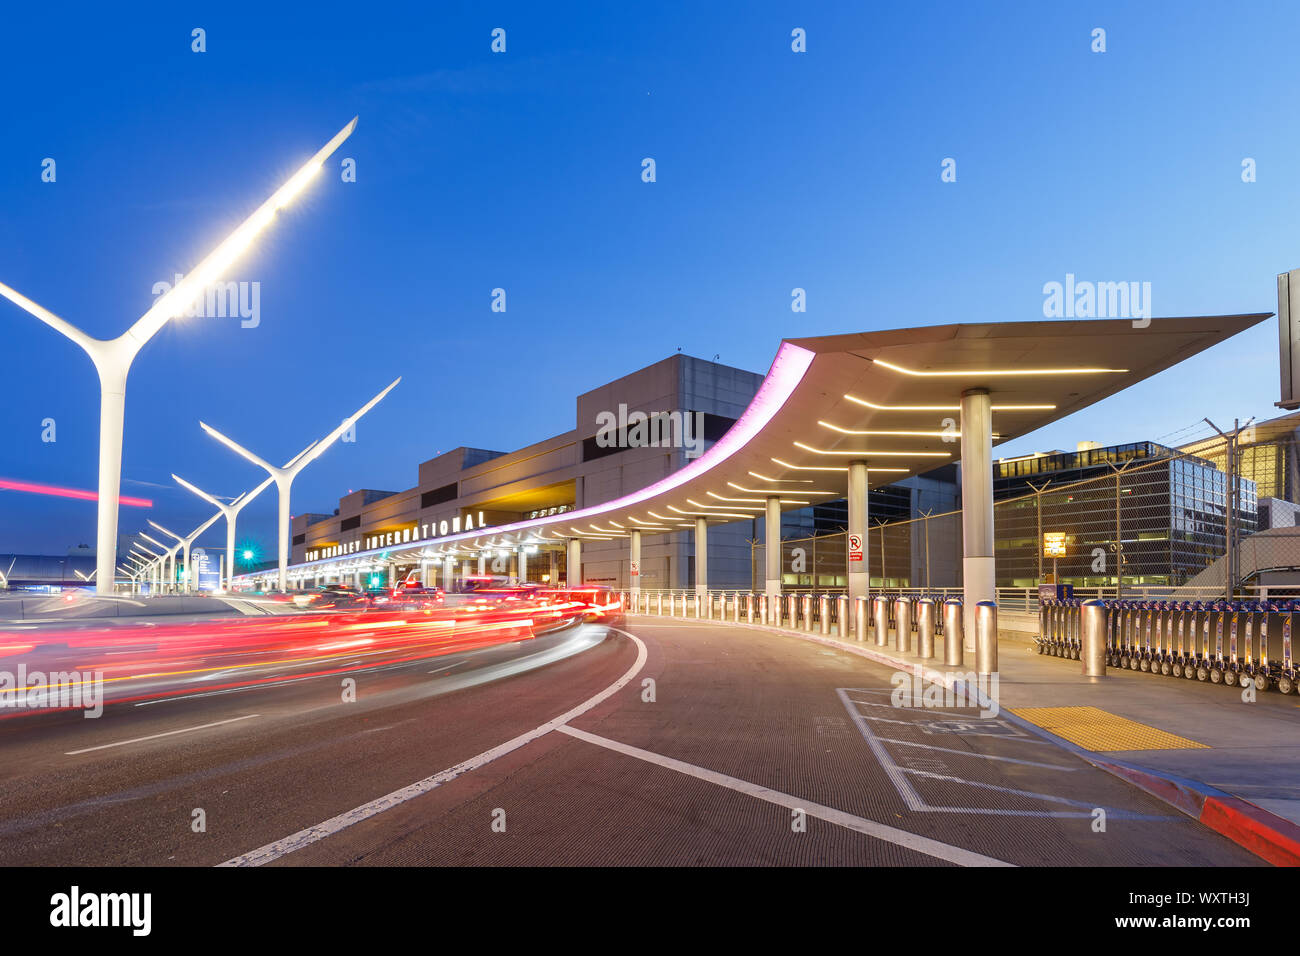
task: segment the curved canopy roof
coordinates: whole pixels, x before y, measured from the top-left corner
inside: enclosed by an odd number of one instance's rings
[[[948,325],[784,340],[754,400],[732,428],[701,456],[660,481],[611,501],[552,516],[313,562],[307,566],[349,566],[387,555],[408,558],[496,548],[575,537],[598,540],[625,536],[633,529],[660,534],[694,526],[696,517],[726,523],[763,514],[766,496],[778,495],[785,510],[846,496],[848,461],[865,460],[872,488],[958,460],[959,401],[966,389],[988,389],[992,397],[994,444],[1022,436],[1158,373],[1272,316],[1270,312],[1240,315],[1152,319],[1140,328],[1130,320],[1066,320]]]

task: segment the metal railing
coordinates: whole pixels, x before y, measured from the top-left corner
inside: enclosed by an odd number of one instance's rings
[[[951,589],[914,593],[874,593],[871,598],[861,597],[852,600],[844,593],[787,591],[774,596],[752,591],[712,590],[700,594],[692,589],[645,589],[616,591],[630,614],[735,622],[790,629],[865,642],[872,639],[877,646],[893,645],[899,652],[927,659],[941,656],[948,665],[961,665],[963,652],[961,603]],[[977,645],[980,666],[996,667],[996,603],[981,601]]]

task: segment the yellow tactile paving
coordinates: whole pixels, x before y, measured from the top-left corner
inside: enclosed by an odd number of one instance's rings
[[[1163,731],[1151,726],[1127,719],[1091,706],[1013,708],[1012,713],[1060,737],[1091,751],[1114,751],[1180,749],[1210,749],[1207,745]]]

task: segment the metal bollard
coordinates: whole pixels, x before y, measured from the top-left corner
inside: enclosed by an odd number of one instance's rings
[[[663,597],[662,593],[656,594],[656,611],[658,615],[663,616]]]
[[[881,594],[873,598],[873,620],[875,632],[875,645],[880,646],[886,646],[888,642],[888,607],[887,598]]]
[[[934,654],[935,604],[934,599],[922,598],[917,602],[916,609],[917,639],[917,656],[924,659],[932,658]]]
[[[1082,650],[1081,655],[1083,663],[1082,671],[1085,676],[1098,677],[1106,675],[1106,648],[1107,612],[1103,601],[1092,599],[1083,602],[1081,609]]]
[[[751,592],[746,595],[746,607],[747,623],[753,625],[755,617],[755,610],[754,606],[755,600],[755,595]]]
[[[979,601],[976,606],[976,672],[981,675],[997,673],[998,668],[997,629],[997,610],[996,603],[991,601]]]
[[[810,593],[802,596],[801,605],[803,630],[811,632],[813,629],[813,598]]]
[[[669,598],[669,616],[676,616],[676,594],[670,591]]]
[[[950,598],[945,601],[943,610],[944,616],[945,666],[959,666],[963,665],[964,647],[964,624],[962,602],[956,598]]]
[[[895,642],[896,650],[901,654],[910,654],[912,612],[911,599],[901,597],[896,600],[895,607]]]
[[[847,595],[841,594],[836,598],[836,610],[837,634],[840,639],[847,639],[849,632],[849,616],[848,612],[849,600]]]
[[[824,594],[819,597],[819,613],[820,633],[823,635],[829,635],[830,631],[830,599],[829,595]]]
[[[787,596],[786,607],[786,626],[792,629],[795,628],[797,622],[798,594],[791,593]]]
[[[765,592],[760,598],[760,623],[764,626],[769,625],[769,597]]]
[[[738,623],[741,619],[741,594],[737,591],[733,596],[733,621]]]
[[[865,641],[867,632],[868,622],[868,599],[864,596],[860,596],[855,599],[854,634],[856,640],[860,642]]]

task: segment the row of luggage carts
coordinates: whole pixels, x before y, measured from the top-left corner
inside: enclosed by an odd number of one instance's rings
[[[1292,628],[1298,602],[1104,600],[1106,627],[1106,659],[1109,666],[1236,687],[1248,678],[1258,690],[1276,689],[1282,693],[1294,693],[1300,684],[1292,654]],[[1079,660],[1082,648],[1082,600],[1075,599],[1058,601],[1046,600],[1040,603],[1038,653]]]

